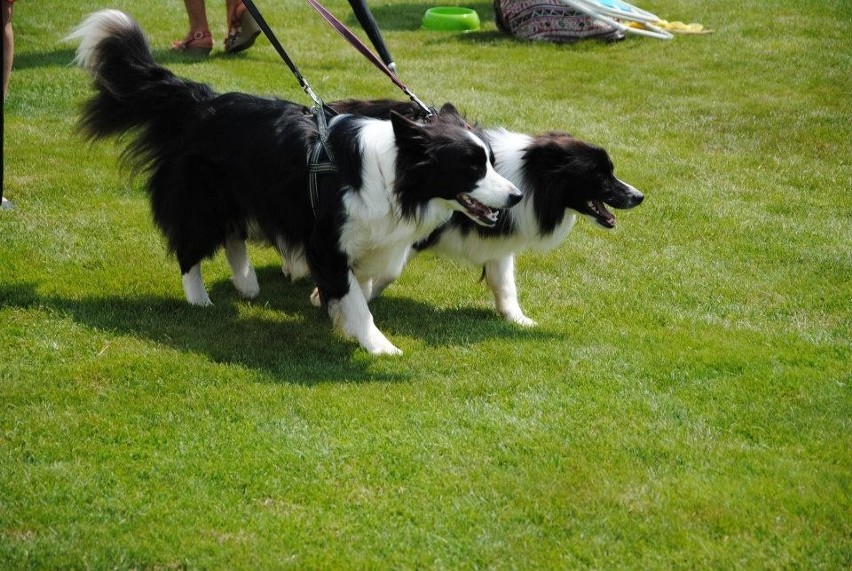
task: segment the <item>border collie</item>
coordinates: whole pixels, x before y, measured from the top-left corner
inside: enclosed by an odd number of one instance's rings
[[[112,9],[91,14],[68,38],[81,40],[75,61],[92,73],[96,93],[84,106],[79,127],[90,140],[112,137],[129,141],[122,157],[136,172],[145,171],[153,218],[177,259],[187,300],[193,305],[210,305],[199,264],[224,246],[237,290],[248,298],[256,296],[260,288],[246,253],[245,238],[261,239],[279,248],[297,277],[310,273],[335,327],[373,354],[401,354],[375,325],[360,284],[394,280],[404,268],[409,247],[449,220],[454,211],[462,212],[480,224],[494,226],[497,209],[509,208],[522,198],[517,188],[493,170],[486,144],[474,134],[448,120],[422,126],[395,113],[388,121],[342,114],[330,119],[325,147],[334,158],[336,172],[322,178],[316,195],[309,190],[310,155],[319,137],[318,123],[309,109],[295,103],[238,93],[216,94],[209,86],[179,78],[155,62],[142,29],[131,17]]]
[[[533,136],[509,131],[501,128],[475,128],[492,149],[496,171],[520,187],[525,196],[516,207],[501,213],[497,224],[491,227],[477,226],[464,217],[455,215],[426,239],[415,244],[409,257],[429,247],[440,254],[483,267],[483,275],[494,296],[496,308],[506,319],[524,326],[535,326],[535,322],[524,314],[519,304],[514,273],[515,254],[527,249],[546,251],[557,247],[571,231],[579,214],[589,218],[602,228],[613,229],[617,218],[606,208],[629,209],[639,205],[644,199],[642,192],[615,177],[612,160],[604,149],[577,139],[566,133],[556,132]],[[382,118],[394,111],[414,120],[423,120],[423,112],[414,103],[388,100],[364,101],[348,100],[330,104],[338,111]],[[457,123],[460,116],[451,104],[445,104],[438,114],[439,121]],[[389,283],[376,281],[369,289],[373,297],[378,296]],[[311,300],[318,303],[316,291]]]

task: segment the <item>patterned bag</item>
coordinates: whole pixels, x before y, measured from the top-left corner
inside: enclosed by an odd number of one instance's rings
[[[599,38],[611,41],[624,38],[624,34],[612,27],[591,17],[576,11],[557,0],[494,0],[494,10],[498,28],[515,38],[531,40],[549,41],[559,43],[572,42],[585,38]]]

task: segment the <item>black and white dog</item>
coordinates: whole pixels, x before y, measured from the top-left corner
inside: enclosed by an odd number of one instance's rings
[[[526,316],[519,305],[514,274],[514,254],[527,250],[547,251],[559,245],[571,231],[579,215],[584,215],[606,229],[615,228],[617,218],[606,208],[631,209],[644,200],[642,192],[615,177],[612,160],[604,149],[577,139],[566,133],[556,132],[533,136],[495,128],[475,128],[492,148],[497,172],[511,181],[523,191],[524,197],[516,207],[501,213],[496,226],[485,227],[470,223],[466,217],[455,215],[426,239],[415,244],[409,257],[429,247],[436,252],[484,268],[484,277],[494,296],[497,309],[506,319],[524,326],[532,326],[536,323]],[[423,120],[423,112],[413,103],[388,100],[364,101],[348,100],[330,104],[338,111],[379,118],[388,117],[392,112],[402,114],[414,120]],[[439,120],[456,124],[460,119],[456,110],[447,103],[438,114]],[[366,289],[372,297],[380,295],[387,283],[376,281]],[[315,291],[312,301],[319,304]]]
[[[218,95],[208,86],[177,77],[154,61],[143,32],[134,20],[120,11],[106,10],[90,15],[69,38],[81,40],[75,61],[92,73],[96,93],[86,104],[79,124],[89,139],[129,138],[123,157],[135,170],[150,173],[147,185],[154,220],[179,262],[186,299],[195,306],[211,304],[201,276],[200,263],[224,246],[237,289],[246,297],[254,297],[260,288],[246,253],[245,238],[254,236],[278,247],[296,278],[309,272],[336,328],[374,354],[401,353],[375,326],[361,284],[393,281],[404,268],[410,245],[428,236],[458,211],[489,227],[497,222],[496,210],[511,207],[522,198],[517,188],[494,171],[487,146],[475,134],[448,120],[422,126],[395,113],[390,121],[342,114],[329,120],[327,144],[337,173],[323,179],[316,194],[308,190],[311,151],[319,138],[317,122],[310,110],[298,104],[237,93]]]

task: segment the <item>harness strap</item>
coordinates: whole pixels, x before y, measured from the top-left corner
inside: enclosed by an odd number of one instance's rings
[[[325,175],[338,172],[334,166],[334,159],[328,140],[328,116],[334,116],[338,113],[322,101],[313,90],[307,80],[301,73],[273,32],[255,4],[253,0],[243,0],[244,5],[284,62],[296,78],[300,86],[315,104],[310,109],[317,122],[319,137],[310,152],[308,161],[309,189],[310,205],[316,219],[319,213],[319,190],[318,175]]]
[[[319,219],[319,207],[320,203],[318,178],[322,175],[338,173],[332,162],[328,160],[327,151],[322,141],[318,139],[314,145],[311,152],[308,166],[309,178],[309,194],[311,206],[315,219]]]
[[[315,106],[312,111],[316,118],[319,136],[311,150],[308,163],[308,187],[311,206],[315,219],[319,219],[319,184],[318,179],[320,175],[336,174],[337,170],[334,164],[334,157],[328,139],[328,127],[326,114],[323,109]]]

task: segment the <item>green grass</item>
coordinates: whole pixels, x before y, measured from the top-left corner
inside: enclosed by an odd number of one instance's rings
[[[524,331],[499,320],[476,270],[423,255],[372,308],[378,325],[406,355],[377,360],[333,333],[328,319],[308,304],[311,283],[284,284],[273,251],[252,248],[263,291],[251,303],[237,298],[221,255],[204,267],[213,308],[193,309],[184,302],[177,267],[152,224],[141,183],[117,169],[118,147],[85,145],[72,133],[76,112],[90,90],[84,72],[69,66],[75,48],[59,41],[85,15],[104,3],[46,1],[15,3],[16,65],[4,111],[4,191],[17,207],[0,215],[0,568],[769,568],[848,569],[852,564],[852,399],[850,393],[852,266],[852,120],[852,9],[848,2],[648,0],[639,4],[671,20],[697,21],[717,32],[710,36],[560,46],[514,42],[496,32],[489,2],[473,3],[485,24],[477,34],[447,35],[418,29],[424,4],[387,0],[372,5],[405,81],[427,102],[452,101],[480,122],[532,133],[559,128],[608,148],[622,177],[647,193],[644,205],[619,217],[619,229],[606,233],[582,220],[564,245],[553,252],[519,257],[521,304],[540,327]],[[265,39],[242,56],[190,61],[168,54],[167,45],[187,31],[181,1],[115,0],[107,4],[134,13],[150,35],[158,57],[177,73],[217,87],[307,100]],[[290,53],[323,98],[398,96],[395,88],[299,1],[260,5]],[[328,7],[353,23],[346,2],[332,0]],[[211,23],[221,26],[222,2],[209,5]]]

